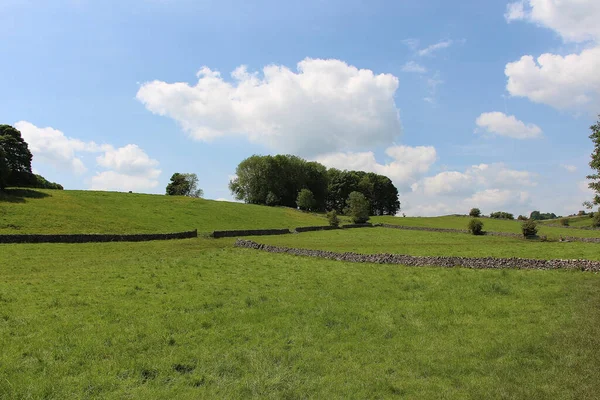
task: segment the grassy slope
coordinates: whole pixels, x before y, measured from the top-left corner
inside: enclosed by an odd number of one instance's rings
[[[558,258],[569,259],[581,258],[595,260],[600,260],[600,244],[594,243],[566,242],[550,242],[530,241],[519,238],[488,236],[476,236],[458,233],[445,233],[379,228],[367,228],[363,229],[311,232],[294,235],[263,237],[252,239],[262,243],[292,247],[325,250],[340,252],[375,253],[391,253],[424,256],[505,257],[516,257],[542,259],[554,259]]]
[[[96,399],[145,398],[417,398],[421,399],[462,398],[510,399],[559,398],[594,399],[600,391],[600,335],[600,275],[561,271],[507,271],[423,268],[335,262],[231,248],[232,240],[197,239],[163,242],[66,245],[3,245],[0,254],[0,398]],[[359,236],[366,230],[344,232]]]
[[[466,229],[468,223],[471,218],[466,216],[419,217],[401,217],[382,216],[378,217],[372,217],[371,221],[375,223],[384,223],[397,225],[414,226],[443,228]],[[550,238],[557,238],[561,236],[588,237],[600,237],[600,230],[583,230],[544,226],[543,224],[539,224],[539,234],[548,236]],[[503,232],[521,233],[521,221],[513,220],[504,220],[488,218],[480,218],[484,224],[484,230],[490,231]]]
[[[289,209],[170,196],[120,193],[115,192],[73,191],[37,190],[28,192],[28,197],[13,197],[11,202],[0,199],[0,233],[126,233],[171,232],[197,229],[201,232],[230,229],[291,228],[298,226],[319,225],[328,224],[324,217]]]
[[[591,227],[592,223],[592,218],[586,215],[587,216],[581,216],[567,217],[569,222],[569,226],[579,228],[587,228]],[[540,221],[541,224],[545,225],[549,224],[554,225],[560,225],[562,218],[560,219],[556,219]]]

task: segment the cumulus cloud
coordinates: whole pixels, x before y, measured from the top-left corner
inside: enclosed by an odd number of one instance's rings
[[[404,72],[417,73],[422,74],[427,72],[427,69],[421,65],[413,61],[410,61],[403,65],[402,70]]]
[[[338,151],[349,151],[393,142],[401,133],[399,114],[394,98],[398,85],[398,78],[390,74],[376,74],[367,69],[359,69],[342,61],[333,59],[324,60],[308,58],[298,63],[296,73],[284,66],[270,65],[263,68],[262,73],[248,71],[244,65],[233,71],[231,82],[224,80],[219,73],[204,66],[198,73],[198,80],[193,86],[186,83],[169,83],[157,80],[143,84],[136,95],[150,112],[174,119],[192,138],[205,141],[228,135],[240,135],[276,151],[290,152],[307,156]]]
[[[482,191],[475,193],[466,200],[465,204],[469,207],[478,207],[487,210],[502,210],[518,208],[529,204],[531,199],[530,194],[526,191],[520,191],[496,189],[487,189]]]
[[[505,73],[508,79],[507,90],[512,96],[525,97],[534,102],[546,104],[558,109],[578,109],[595,110],[600,104],[600,76],[597,72],[600,66],[600,26],[597,22],[600,18],[600,2],[596,0],[561,1],[557,0],[528,0],[509,4],[506,15],[507,21],[524,20],[553,30],[567,42],[587,42],[587,47],[578,54],[561,55],[548,53],[543,54],[536,58],[531,55],[524,55],[519,60],[506,64]]]
[[[93,190],[136,191],[140,191],[155,188],[158,184],[155,176],[150,177],[144,176],[123,174],[115,171],[104,171],[98,173],[92,177],[90,189]],[[157,175],[161,172],[159,171]]]
[[[538,138],[542,136],[542,130],[536,124],[526,124],[518,119],[514,116],[509,116],[501,112],[490,112],[486,113],[482,113],[476,120],[476,125],[490,133],[518,139],[525,139]]]
[[[342,153],[332,153],[316,157],[317,161],[330,168],[334,168],[352,170],[359,170],[381,174],[390,178],[400,191],[408,189],[413,182],[425,174],[435,162],[437,158],[437,154],[435,148],[431,146],[418,146],[414,147],[401,145],[387,148],[385,152],[389,158],[389,162],[382,163],[377,162],[374,152]]]
[[[561,167],[568,171],[568,172],[573,173],[577,171],[577,167],[573,165],[563,164],[561,164]]]
[[[91,189],[96,190],[130,190],[134,191],[155,188],[158,184],[157,180],[161,172],[158,168],[159,161],[152,159],[140,148],[136,145],[132,144],[127,145],[116,149],[111,146],[101,155],[96,158],[97,164],[102,167],[110,170],[99,172],[91,178]]]
[[[425,48],[418,51],[419,56],[427,56],[432,55],[436,52],[442,49],[448,48],[449,47],[453,44],[453,40],[445,40],[429,46]]]
[[[596,41],[600,40],[600,24],[597,23],[600,16],[600,3],[596,0],[573,0],[569,1],[561,0],[529,0],[515,2],[508,4],[505,16],[508,21],[523,20],[528,21],[553,30],[559,34],[565,41],[576,42],[582,42],[592,40]]]
[[[67,137],[62,131],[49,127],[41,128],[27,121],[20,121],[15,123],[15,127],[21,132],[24,139],[28,144],[30,150],[34,156],[33,161],[34,164],[44,164],[80,175],[86,172],[87,168],[84,163],[79,153],[90,152],[92,153],[101,151],[106,147],[100,146],[93,142],[85,142],[78,139]]]

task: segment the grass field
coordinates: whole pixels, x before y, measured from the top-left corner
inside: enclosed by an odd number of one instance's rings
[[[540,259],[573,259],[578,258],[594,260],[600,260],[600,244],[596,243],[566,242],[546,242],[526,240],[522,238],[518,238],[491,236],[475,236],[467,234],[417,231],[383,228],[365,228],[361,229],[312,232],[293,235],[261,237],[252,239],[260,243],[300,248],[373,254],[378,253],[389,253],[426,256],[501,257],[505,258],[516,257]]]
[[[423,227],[467,229],[467,225],[471,217],[465,216],[420,217],[409,217],[378,216],[370,218],[372,223],[382,223],[398,225]],[[538,226],[539,230],[538,234],[547,236],[549,238],[558,238],[562,236],[587,237],[600,237],[600,230],[594,230],[572,229],[550,226],[546,226],[540,223]],[[484,224],[484,231],[500,232],[521,233],[521,221],[486,218],[479,218]],[[582,224],[578,227],[585,227],[590,226]]]
[[[111,192],[40,190],[13,190],[10,196],[0,196],[0,233],[8,234],[29,233],[147,233],[184,231],[196,229],[200,232],[209,232],[215,230],[242,229],[293,228],[298,226],[321,225],[328,223],[323,216],[306,213],[287,208],[252,205],[190,198],[181,196],[169,196]]]
[[[193,239],[162,242],[89,244],[3,245],[0,250],[0,398],[12,399],[233,398],[379,398],[594,399],[600,390],[600,336],[596,335],[600,320],[600,275],[559,271],[482,270],[423,268],[335,262],[231,248],[233,240]],[[382,229],[344,231],[353,236]],[[319,235],[292,235],[298,240]]]

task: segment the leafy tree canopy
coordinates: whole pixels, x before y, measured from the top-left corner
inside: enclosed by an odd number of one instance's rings
[[[192,197],[199,198],[203,196],[203,190],[198,187],[198,176],[194,173],[174,173],[171,178],[169,183],[166,188],[166,195],[172,195],[187,196]]]
[[[594,144],[594,149],[591,155],[591,160],[589,163],[589,165],[596,173],[587,176],[587,180],[588,179],[592,181],[588,184],[589,188],[596,192],[592,203],[596,205],[600,205],[600,119],[596,124],[591,126],[590,129],[592,132],[589,137]]]

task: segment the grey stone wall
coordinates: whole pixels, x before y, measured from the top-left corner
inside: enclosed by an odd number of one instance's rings
[[[276,235],[287,234],[291,233],[289,229],[263,229],[259,230],[237,230],[215,231],[212,233],[212,237],[217,238],[233,237],[248,236]]]
[[[507,268],[544,270],[565,269],[600,272],[600,261],[580,260],[546,260],[515,258],[494,258],[490,257],[478,258],[430,256],[416,256],[393,254],[377,254],[339,253],[327,251],[290,248],[260,244],[249,240],[238,239],[235,244],[236,247],[255,249],[272,253],[281,253],[302,256],[317,257],[332,260],[363,263],[398,264],[410,266],[462,267],[476,269],[503,269]]]
[[[197,237],[197,230],[193,231],[161,234],[124,234],[120,235],[108,234],[72,234],[52,235],[34,234],[0,235],[0,243],[79,243],[102,242],[135,242],[157,240],[164,240],[194,238]]]

